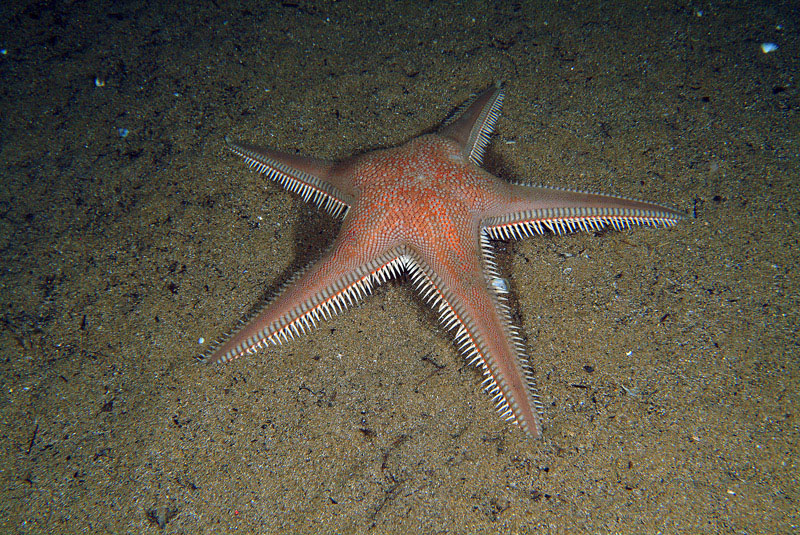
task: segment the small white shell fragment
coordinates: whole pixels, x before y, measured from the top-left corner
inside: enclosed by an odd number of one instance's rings
[[[122,138],[126,138],[128,136],[129,132],[129,130],[121,127],[117,129],[117,131],[118,135]]]
[[[202,337],[201,336],[198,340],[198,344],[201,345],[203,345],[205,341],[206,340]]]
[[[501,278],[495,278],[490,281],[491,285],[497,293],[504,294],[509,293],[508,283],[505,279]]]
[[[99,77],[96,77],[94,81],[95,87],[101,88],[99,87],[104,87],[105,83],[105,80]]]
[[[770,42],[765,42],[761,44],[761,49],[764,54],[769,53],[777,50],[778,49],[778,45],[774,43]]]

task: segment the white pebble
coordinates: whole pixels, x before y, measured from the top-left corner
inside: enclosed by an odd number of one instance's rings
[[[761,49],[764,54],[769,53],[777,50],[778,49],[778,45],[774,43],[770,42],[765,42],[761,44]]]
[[[494,288],[497,293],[501,294],[505,294],[509,293],[508,283],[505,279],[501,278],[493,278],[490,282],[492,287]]]

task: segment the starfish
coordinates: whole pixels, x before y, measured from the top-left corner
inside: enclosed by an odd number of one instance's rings
[[[398,147],[369,152],[338,162],[303,157],[226,139],[228,148],[253,169],[342,220],[341,229],[330,251],[299,275],[253,319],[201,358],[208,362],[227,362],[271,344],[278,345],[314,328],[319,322],[343,311],[389,279],[406,275],[423,297],[436,311],[445,327],[454,331],[455,343],[470,363],[479,367],[484,376],[482,385],[492,397],[500,416],[516,424],[529,436],[540,437],[542,406],[536,391],[534,378],[518,328],[513,325],[507,299],[507,284],[497,271],[492,241],[525,238],[536,234],[599,230],[609,225],[617,230],[633,225],[672,226],[685,215],[660,205],[607,195],[510,183],[485,172],[480,166],[502,107],[503,91],[494,85],[457,108],[434,133],[421,135]]]

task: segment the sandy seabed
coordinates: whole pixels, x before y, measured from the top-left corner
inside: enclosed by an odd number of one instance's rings
[[[798,12],[792,1],[719,3],[656,2],[426,3],[393,3],[384,9],[346,2],[219,2],[169,7],[143,2],[86,2],[17,2],[0,11],[0,311],[0,493],[0,531],[8,533],[796,533],[800,525],[798,298],[800,156]],[[434,314],[403,280],[383,285],[373,296],[305,337],[224,366],[203,366],[194,357],[332,244],[339,223],[249,170],[223,149],[225,136],[329,159],[398,144],[435,127],[453,107],[498,80],[505,84],[506,100],[484,167],[509,180],[610,193],[662,203],[690,216],[670,230],[647,228],[535,238],[499,246],[499,266],[511,285],[514,319],[521,328],[545,405],[543,440],[532,440],[498,418],[474,368],[467,366]]]

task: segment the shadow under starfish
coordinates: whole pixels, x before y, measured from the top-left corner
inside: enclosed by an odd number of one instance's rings
[[[456,109],[435,133],[420,136],[398,147],[370,152],[337,162],[297,156],[226,139],[229,149],[259,172],[343,220],[336,242],[324,257],[294,278],[284,291],[249,322],[202,357],[207,362],[227,362],[245,354],[252,354],[269,343],[278,345],[315,327],[320,321],[341,312],[388,279],[407,273],[415,287],[439,314],[445,327],[454,331],[459,350],[484,373],[484,387],[493,397],[500,416],[519,425],[528,436],[541,437],[541,407],[532,372],[516,327],[511,323],[506,284],[497,271],[491,240],[523,238],[548,231],[559,234],[579,230],[597,230],[609,225],[617,229],[636,224],[671,226],[684,217],[682,213],[654,204],[606,195],[510,183],[497,178],[479,167],[500,113],[504,92],[493,86]]]

